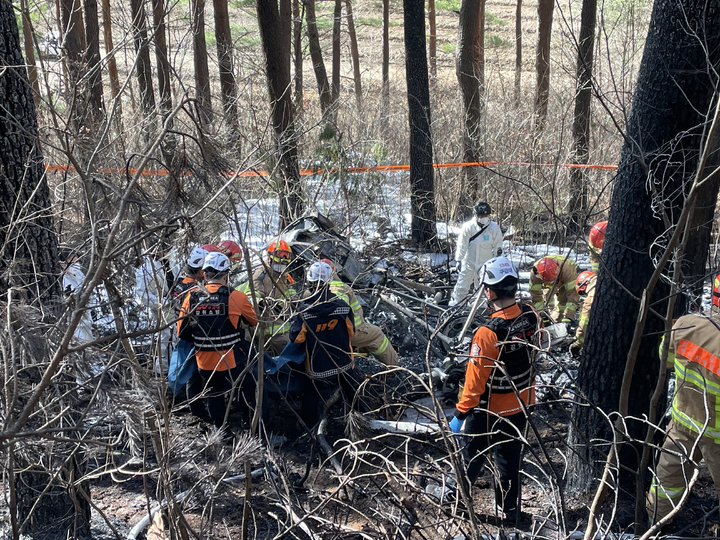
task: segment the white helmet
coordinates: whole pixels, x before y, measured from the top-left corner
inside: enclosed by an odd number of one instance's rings
[[[310,282],[319,282],[317,281],[327,282],[331,279],[333,271],[331,266],[327,263],[318,261],[312,264],[309,268],[307,274],[307,281]]]
[[[189,256],[186,262],[189,267],[194,268],[199,268],[203,266],[204,259],[208,253],[205,249],[198,247],[194,247],[191,251]]]
[[[492,286],[501,283],[509,277],[514,279],[508,280],[508,284],[512,283],[517,284],[518,278],[518,274],[512,262],[508,259],[504,257],[496,257],[485,262],[480,271],[480,282],[492,288]]]
[[[228,257],[220,252],[209,252],[205,257],[203,265],[203,270],[211,269],[219,273],[229,271],[232,265]]]

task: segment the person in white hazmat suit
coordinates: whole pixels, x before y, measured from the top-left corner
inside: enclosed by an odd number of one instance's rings
[[[136,271],[135,275],[136,281],[135,298],[141,309],[141,326],[150,329],[165,325],[170,322],[165,320],[163,309],[165,297],[168,291],[166,272],[161,260],[164,255],[159,248],[152,253],[146,254],[141,265]],[[164,374],[169,366],[170,341],[172,337],[172,331],[167,327],[157,333],[157,340],[153,340],[153,347],[152,356],[159,355],[159,367],[156,363],[156,369],[161,369]],[[159,341],[159,352],[157,346]]]
[[[82,285],[86,277],[80,265],[78,255],[74,250],[60,248],[60,266],[63,271],[62,275],[63,279],[63,290],[66,295],[77,293]],[[76,328],[73,336],[76,341],[83,342],[89,342],[95,340],[92,330],[92,319],[89,311],[85,310]]]
[[[489,204],[481,201],[474,206],[474,217],[462,225],[458,238],[455,259],[460,266],[458,278],[449,302],[449,306],[454,306],[466,297],[473,283],[478,283],[478,272],[486,261],[502,254],[503,233],[497,223],[490,220],[491,208]]]

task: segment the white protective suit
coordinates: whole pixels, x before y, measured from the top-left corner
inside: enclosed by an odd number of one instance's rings
[[[461,261],[461,268],[449,305],[455,305],[466,297],[470,289],[471,284],[477,280],[478,272],[486,261],[501,254],[503,238],[503,234],[498,224],[492,220],[485,228],[479,224],[475,216],[462,225],[458,238],[455,256],[455,260]],[[482,230],[482,234],[475,235]]]
[[[63,276],[63,290],[67,293],[76,293],[80,288],[85,279],[85,275],[79,263],[75,262],[65,269]],[[94,340],[92,329],[92,319],[89,311],[85,310],[77,326],[73,338],[81,342],[89,342]]]
[[[144,326],[149,329],[166,324],[162,308],[167,291],[165,271],[161,262],[151,257],[145,257],[144,263],[136,271],[136,286],[135,291],[137,303],[141,306],[140,316]],[[173,334],[169,327],[159,332],[157,337],[160,341],[160,365],[165,373],[169,364],[169,345]],[[157,343],[153,342],[153,355],[157,353]]]

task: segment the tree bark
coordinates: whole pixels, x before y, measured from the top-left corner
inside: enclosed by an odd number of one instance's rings
[[[112,34],[112,29],[110,5],[110,0],[102,0],[102,13],[104,42],[108,66],[108,71],[110,82],[112,99],[116,99],[120,91],[120,86],[116,60],[114,50],[114,46]],[[122,125],[122,103],[120,99],[116,103],[116,112],[118,120],[118,126]]]
[[[300,178],[297,151],[297,138],[294,121],[294,111],[291,96],[290,59],[290,46],[291,0],[262,0],[257,0],[258,21],[265,59],[269,93],[278,159],[281,171],[281,178],[277,180],[276,187],[280,200],[280,228],[282,229],[303,212],[302,185]]]
[[[427,15],[428,19],[429,34],[428,39],[430,74],[432,79],[437,79],[437,32],[436,17],[435,0],[428,0],[428,11]]]
[[[332,95],[322,54],[316,20],[315,0],[304,0],[304,4],[306,12],[307,34],[310,53],[318,88],[321,110],[324,117],[327,113],[332,105]]]
[[[72,121],[77,132],[84,123],[82,100],[85,94],[80,86],[82,75],[84,59],[84,32],[80,10],[79,0],[60,0],[61,26],[64,37],[62,50],[63,60],[68,78],[68,91],[75,95],[68,95],[68,103],[73,103]]]
[[[293,18],[293,41],[294,63],[295,103],[295,107],[297,114],[301,114],[303,107],[303,57],[302,34],[302,23],[304,16],[304,6],[302,13],[300,10],[300,4],[299,0],[292,0]]]
[[[160,109],[164,118],[169,114],[172,109],[172,97],[171,72],[168,53],[167,38],[167,34],[165,20],[165,5],[163,0],[152,0],[155,52],[157,68],[158,88],[160,104]]]
[[[413,0],[403,0],[404,16],[404,31],[408,109],[410,128],[410,177],[411,199],[411,237],[413,244],[422,247],[431,247],[436,241],[436,215],[434,191],[433,148],[430,126],[431,122],[428,69],[426,50],[424,3]]]
[[[577,382],[580,394],[607,413],[617,411],[621,380],[638,313],[639,299],[654,270],[653,258],[661,244],[669,238],[667,232],[679,215],[698,160],[703,128],[714,90],[714,82],[708,74],[720,64],[718,44],[720,34],[719,1],[678,0],[656,0],[654,6],[630,114],[627,121],[626,136],[615,181],[596,294]],[[610,440],[610,429],[591,408],[578,406],[573,409],[570,443],[575,450],[570,456],[570,488],[585,490],[592,484],[597,472],[593,465],[599,456],[599,446],[587,444],[591,440]],[[647,414],[650,396],[658,374],[658,343],[664,327],[661,318],[651,315],[645,328],[634,371],[628,413],[636,418]],[[652,310],[665,314],[669,288],[661,279],[650,299]],[[636,466],[637,449],[628,444],[620,454],[620,464],[632,471]],[[630,436],[644,439],[645,428],[640,422],[628,421]],[[686,28],[702,29],[702,34],[689,33]]]
[[[541,131],[544,127],[546,122],[548,107],[550,80],[550,51],[552,22],[554,7],[554,0],[538,0],[538,38],[536,54],[536,87],[535,104],[536,130]]]
[[[237,107],[237,92],[233,61],[233,49],[228,8],[228,0],[213,0],[215,24],[215,32],[217,45],[221,92],[225,117],[225,121],[231,130],[235,135],[239,131]]]
[[[332,85],[331,92],[333,107],[337,107],[340,90],[340,84],[341,40],[342,6],[342,0],[335,0],[334,5],[332,41]]]
[[[83,8],[85,27],[86,42],[87,46],[85,50],[85,62],[88,80],[88,105],[87,114],[91,120],[92,126],[97,126],[102,120],[104,115],[103,92],[103,84],[100,60],[99,31],[99,22],[97,0],[83,0]]]
[[[382,78],[381,99],[382,103],[381,122],[381,129],[384,139],[389,138],[389,110],[390,94],[389,71],[389,0],[382,0],[382,8],[383,12],[382,25]]]
[[[356,99],[356,104],[359,111],[362,110],[362,101],[363,103],[360,65],[358,44],[352,8],[352,0],[346,0],[348,27],[348,31],[350,39],[351,49],[351,54],[353,66],[354,83],[354,87]]]
[[[213,121],[213,117],[209,71],[207,57],[207,50],[205,36],[205,0],[191,0],[192,18],[193,50],[194,76],[197,105],[199,112],[199,118],[201,125],[208,125]]]
[[[140,95],[141,107],[144,117],[148,120],[152,119],[155,114],[156,103],[154,93],[154,88],[152,80],[152,68],[148,43],[147,23],[144,5],[142,0],[130,0],[131,10],[133,39],[136,52],[139,56],[137,64],[137,76]]]
[[[515,45],[516,49],[515,60],[514,100],[516,108],[520,105],[521,93],[522,59],[522,0],[516,0],[515,38]]]
[[[480,161],[482,153],[481,133],[484,110],[484,40],[485,0],[463,0],[461,5],[456,63],[456,72],[463,100],[463,158],[466,163]],[[470,207],[477,197],[480,185],[480,172],[478,167],[463,167],[464,184],[461,188],[459,205]]]
[[[24,46],[27,63],[27,71],[29,80],[33,94],[33,98],[36,110],[39,112],[41,100],[34,49],[34,43],[32,25],[30,18],[27,0],[21,0],[21,6]]]
[[[577,87],[574,110],[574,116],[572,132],[574,149],[573,163],[586,165],[589,160],[590,120],[590,112],[593,69],[593,62],[597,4],[597,0],[583,0],[581,15],[580,34],[578,44],[577,75]],[[581,233],[585,224],[588,204],[586,182],[586,170],[581,168],[573,168],[571,172],[570,180],[569,223],[569,233]]]

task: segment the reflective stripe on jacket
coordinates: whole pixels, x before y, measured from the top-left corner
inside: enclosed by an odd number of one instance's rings
[[[583,345],[590,316],[592,305],[594,301],[595,292],[597,280],[597,276],[592,276],[588,282],[586,289],[586,294],[580,312],[578,327],[575,336],[578,344]]]
[[[353,312],[355,324],[356,327],[365,322],[362,306],[360,304],[351,286],[341,281],[335,273],[331,282],[330,283],[330,290],[339,297],[348,303]]]
[[[580,297],[575,289],[575,283],[578,273],[577,265],[563,255],[553,255],[548,257],[556,260],[560,268],[558,275],[552,283],[544,283],[535,272],[531,272],[529,289],[532,303],[536,310],[544,309],[554,295],[558,301],[556,307],[558,318],[573,320]],[[548,290],[546,299],[543,295]]]

